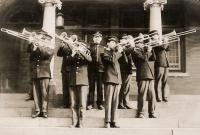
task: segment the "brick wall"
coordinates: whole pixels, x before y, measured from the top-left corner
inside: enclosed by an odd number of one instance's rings
[[[171,87],[172,92],[170,93],[177,94],[200,94],[200,39],[199,37],[200,33],[199,31],[195,33],[187,36],[186,39],[186,71],[188,74],[188,76],[186,77],[170,77],[169,82],[171,83],[169,83]]]

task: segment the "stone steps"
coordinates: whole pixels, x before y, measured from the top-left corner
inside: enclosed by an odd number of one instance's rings
[[[186,95],[174,95],[170,97],[170,102],[166,103],[158,103],[157,106],[156,113],[158,117],[157,119],[151,119],[147,118],[141,119],[135,118],[137,109],[137,101],[131,101],[131,105],[133,106],[133,109],[125,110],[119,109],[118,112],[119,118],[117,122],[121,129],[107,129],[103,128],[104,124],[104,110],[93,109],[86,112],[86,116],[83,129],[73,129],[68,127],[72,124],[71,114],[71,110],[67,109],[61,108],[59,104],[55,104],[53,100],[50,101],[49,110],[49,117],[46,119],[41,117],[33,119],[30,117],[33,109],[33,101],[25,101],[26,94],[0,94],[0,135],[67,135],[109,135],[114,134],[119,135],[123,134],[130,135],[192,135],[200,135],[200,119],[199,115],[200,109],[200,96]]]
[[[96,128],[90,129],[86,128],[78,129],[71,129],[62,127],[58,128],[54,127],[50,128],[46,128],[46,127],[44,128],[0,128],[0,133],[3,135],[124,135],[122,134],[127,135],[174,135],[173,132],[173,130],[169,129],[120,129],[112,129]],[[176,135],[180,135],[181,134],[176,134]]]
[[[142,119],[136,118],[119,118],[117,122],[120,127],[123,128],[157,128],[161,129],[166,128],[200,128],[200,119],[188,118],[190,119],[184,118],[186,119],[172,119],[166,118],[168,119],[162,118],[152,119],[146,118]],[[45,119],[45,118],[40,117],[33,119],[30,117],[2,117],[4,118],[0,118],[0,128],[3,127],[68,127],[72,124],[72,119],[70,118],[60,118],[50,117]],[[84,128],[103,128],[104,124],[104,118],[97,118],[86,117],[84,121]]]
[[[72,119],[70,118],[47,118],[47,119],[40,117],[33,119],[29,117],[22,117],[24,118],[16,117],[3,117],[5,118],[0,118],[0,127],[68,127],[71,125],[72,121]],[[182,122],[175,119],[147,119],[129,118],[120,118],[117,123],[119,124],[121,128],[178,128],[181,124],[182,126]],[[104,118],[86,118],[84,121],[84,127],[87,128],[103,128],[104,124]]]
[[[200,131],[200,129],[190,128],[192,129],[174,128],[166,129],[168,128],[163,129],[151,128],[153,129],[149,129],[133,128],[135,129],[127,128],[114,129],[94,128],[87,128],[77,129],[73,129],[62,127],[26,127],[22,128],[16,127],[1,127],[0,130],[0,134],[3,135],[199,135]]]
[[[174,95],[170,97],[170,101],[167,103],[157,103],[156,112],[157,116],[160,118],[178,119],[191,118],[197,118],[199,117],[200,107],[200,96],[198,95]],[[33,101],[32,101],[25,102],[26,94],[0,94],[0,117],[30,117],[34,106]],[[61,105],[54,102],[54,100],[50,100],[49,107],[49,117],[66,118],[71,118],[71,111],[72,110],[68,109],[61,108]],[[133,109],[127,110],[123,110],[119,109],[119,117],[122,118],[133,118],[136,116],[137,108],[137,102],[135,101],[131,101],[131,106],[132,104]],[[104,116],[104,110],[100,110],[94,109],[86,112],[86,117],[92,117],[103,118]],[[147,102],[146,104],[146,109],[147,107]]]

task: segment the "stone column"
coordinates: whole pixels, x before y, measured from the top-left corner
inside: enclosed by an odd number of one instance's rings
[[[162,11],[164,6],[167,2],[167,0],[146,0],[144,3],[144,10],[146,10],[149,6],[150,12],[150,31],[153,30],[158,30],[159,34],[162,35],[162,22],[161,11]]]
[[[43,24],[42,29],[48,33],[53,37],[52,44],[51,44],[55,49],[55,33],[56,27],[55,23],[56,19],[56,8],[58,8],[60,10],[62,6],[62,2],[59,0],[38,0],[39,3],[44,7]],[[52,78],[53,78],[54,66],[54,57],[53,57],[50,65],[51,73]],[[55,91],[55,83],[51,78],[50,85],[50,89],[53,89],[54,93]]]

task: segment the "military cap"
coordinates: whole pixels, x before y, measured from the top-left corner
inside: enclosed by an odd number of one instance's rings
[[[122,34],[120,37],[120,39],[127,39],[128,37],[128,35],[126,34]]]
[[[107,42],[114,41],[114,42],[118,42],[118,40],[116,36],[108,36],[107,38]]]
[[[100,31],[98,31],[92,35],[95,37],[98,36],[102,37],[102,32]]]

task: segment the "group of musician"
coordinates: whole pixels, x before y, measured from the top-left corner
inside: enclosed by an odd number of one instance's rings
[[[166,52],[169,51],[169,47],[167,43],[167,39],[159,35],[158,31],[154,30],[149,32],[148,35],[140,33],[136,39],[132,35],[122,34],[119,39],[115,36],[104,37],[100,31],[95,32],[93,35],[93,43],[90,44],[86,43],[85,49],[91,53],[87,56],[80,51],[78,45],[73,50],[72,46],[77,43],[77,35],[66,36],[68,35],[62,36],[67,42],[62,41],[56,55],[63,58],[61,73],[62,73],[63,95],[63,104],[65,108],[71,108],[72,112],[72,123],[71,127],[83,127],[86,111],[97,107],[100,110],[105,110],[105,128],[118,128],[117,119],[117,109],[133,109],[129,101],[129,93],[131,88],[132,74],[134,70],[134,65],[136,68],[136,80],[138,88],[137,113],[137,118],[145,118],[144,109],[146,98],[148,101],[148,113],[149,118],[156,118],[155,112],[156,102],[162,102],[160,101],[168,102],[168,91],[169,89],[167,83],[169,62],[168,61]],[[37,44],[31,43],[28,48],[28,52],[30,52],[31,73],[32,79],[33,94],[35,109],[34,113],[32,115],[33,119],[39,116],[46,118],[48,117],[48,110],[49,82],[52,77],[51,74],[50,63],[54,53],[54,47],[38,45],[39,41]],[[44,41],[51,41],[52,37],[42,30],[39,34]],[[95,94],[95,90],[97,90],[97,94]],[[104,39],[105,44],[102,43]]]

